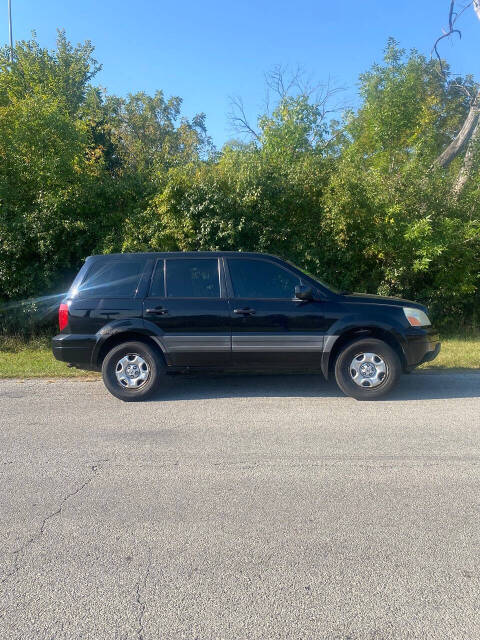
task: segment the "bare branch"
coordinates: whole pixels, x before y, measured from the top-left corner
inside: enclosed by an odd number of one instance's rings
[[[461,40],[462,35],[461,31],[455,26],[457,21],[466,10],[473,4],[475,9],[475,3],[478,4],[480,0],[473,0],[464,5],[459,11],[455,11],[455,4],[456,0],[450,0],[450,3],[448,19],[448,30],[445,30],[443,34],[437,38],[433,46],[432,56],[434,52],[438,60],[441,74],[446,80],[446,73],[441,56],[438,49],[438,46],[441,41],[452,36],[453,34],[457,34]]]
[[[234,130],[243,134],[248,134],[258,141],[260,141],[260,137],[258,133],[249,123],[247,116],[246,116],[244,104],[242,98],[238,96],[230,96],[230,111],[228,115],[228,118]]]
[[[313,107],[317,110],[318,118],[318,123],[326,119],[329,114],[338,112],[346,108],[346,104],[332,103],[332,98],[345,89],[332,86],[331,78],[325,83],[314,84],[306,75],[302,67],[296,67],[290,74],[287,67],[277,65],[265,75],[266,94],[265,98],[264,113],[267,117],[271,117],[270,102],[273,110],[289,99],[303,98]],[[228,117],[230,123],[236,132],[247,135],[257,141],[261,142],[261,135],[250,123],[246,115],[243,101],[240,96],[230,97],[230,110]],[[319,134],[318,127],[311,140],[312,144],[317,142]]]
[[[281,101],[289,97],[296,97],[300,96],[312,101],[320,110],[323,118],[329,113],[337,112],[345,107],[345,105],[335,105],[329,109],[327,107],[335,95],[345,90],[343,87],[333,87],[330,76],[326,83],[314,83],[306,76],[305,72],[301,67],[297,67],[292,73],[288,75],[288,68],[278,65],[265,75],[265,79],[267,88],[267,105],[270,99],[270,90],[274,92]]]
[[[346,104],[337,103],[328,108],[331,104],[332,98],[341,92],[345,91],[345,87],[331,87],[331,78],[329,77],[326,84],[317,86],[314,101],[321,110],[322,118],[323,120],[328,114],[337,112],[346,108]]]
[[[453,82],[450,86],[451,86],[457,89],[461,92],[464,93],[467,98],[471,101],[473,100],[473,96],[466,86],[465,85]]]
[[[298,93],[304,93],[305,88],[302,85],[302,77],[304,76],[304,72],[302,68],[298,66],[292,73],[288,73],[288,68],[280,65],[276,65],[269,72],[265,73],[265,80],[266,86],[276,94],[282,100],[294,90]]]

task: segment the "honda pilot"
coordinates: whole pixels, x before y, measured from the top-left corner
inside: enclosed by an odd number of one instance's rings
[[[435,358],[441,349],[438,335],[431,325],[427,310],[423,305],[402,299],[337,291],[294,265],[275,256],[255,253],[219,252],[170,253],[101,254],[87,258],[59,308],[60,333],[53,338],[53,353],[56,358],[80,369],[101,371],[106,388],[115,396],[125,401],[144,400],[159,390],[164,373],[211,369],[229,371],[321,371],[327,379],[334,378],[344,394],[360,400],[377,399],[393,389],[401,374]]]

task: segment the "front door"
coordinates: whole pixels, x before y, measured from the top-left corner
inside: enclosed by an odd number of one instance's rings
[[[158,260],[156,264],[148,297],[144,301],[144,319],[155,323],[162,333],[161,337],[162,345],[172,366],[222,367],[231,364],[231,349],[229,309],[225,294],[224,280],[221,274],[219,260],[215,257],[177,257]]]
[[[254,258],[228,257],[227,262],[231,288],[230,309],[232,328],[232,357],[234,365],[241,367],[278,368],[319,368],[321,359],[326,324],[321,301],[302,301],[295,298],[295,286],[302,284],[301,278],[288,268],[266,258]]]

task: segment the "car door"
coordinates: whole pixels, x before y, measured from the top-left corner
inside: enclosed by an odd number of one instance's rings
[[[149,294],[144,300],[144,319],[155,324],[161,333],[160,340],[170,362],[173,366],[211,367],[228,366],[231,362],[231,344],[229,308],[225,293],[223,270],[217,257],[174,257],[158,260],[153,274]]]
[[[233,364],[240,367],[279,368],[319,368],[326,326],[321,300],[303,301],[295,298],[295,286],[303,284],[301,277],[280,263],[264,258],[227,257],[226,261],[229,277],[230,309],[232,333],[232,358]]]

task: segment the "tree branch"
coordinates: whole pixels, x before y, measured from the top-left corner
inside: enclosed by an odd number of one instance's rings
[[[476,124],[471,134],[469,143],[466,150],[464,161],[458,175],[453,187],[453,193],[456,198],[461,193],[472,172],[475,157],[475,153],[477,150],[477,143],[480,138],[480,119],[477,114]]]
[[[451,85],[458,88],[466,94],[470,101],[470,108],[461,128],[457,134],[447,147],[438,157],[432,165],[444,168],[448,167],[455,158],[466,149],[464,158],[456,179],[452,188],[452,192],[455,199],[459,196],[472,172],[475,154],[477,149],[477,141],[480,137],[480,89],[476,85],[476,93],[473,97],[464,85],[456,83]],[[455,0],[450,0],[448,23],[448,30],[436,40],[433,49],[438,59],[440,67],[440,72],[445,82],[447,81],[447,74],[438,50],[438,45],[440,41],[456,33],[461,37],[461,32],[455,26],[456,22],[468,7],[472,6],[480,19],[480,0],[473,0],[464,5],[459,11],[455,11]]]
[[[455,10],[455,4],[456,0],[450,0],[450,3],[448,19],[448,31],[445,31],[442,35],[438,37],[433,46],[432,53],[434,52],[439,62],[440,70],[441,75],[446,79],[446,73],[441,56],[438,50],[438,45],[443,39],[448,38],[454,34],[458,34],[460,40],[462,36],[461,32],[455,25],[460,16],[473,4],[476,11],[475,4],[479,5],[480,0],[473,0],[464,5],[457,13]]]
[[[236,132],[247,134],[251,136],[258,141],[260,141],[260,136],[250,124],[246,115],[243,101],[241,97],[237,96],[230,96],[230,111],[228,115],[228,119]]]
[[[445,168],[457,157],[469,142],[477,125],[480,115],[480,89],[472,103],[468,114],[459,132],[448,146],[435,161],[435,165]]]

